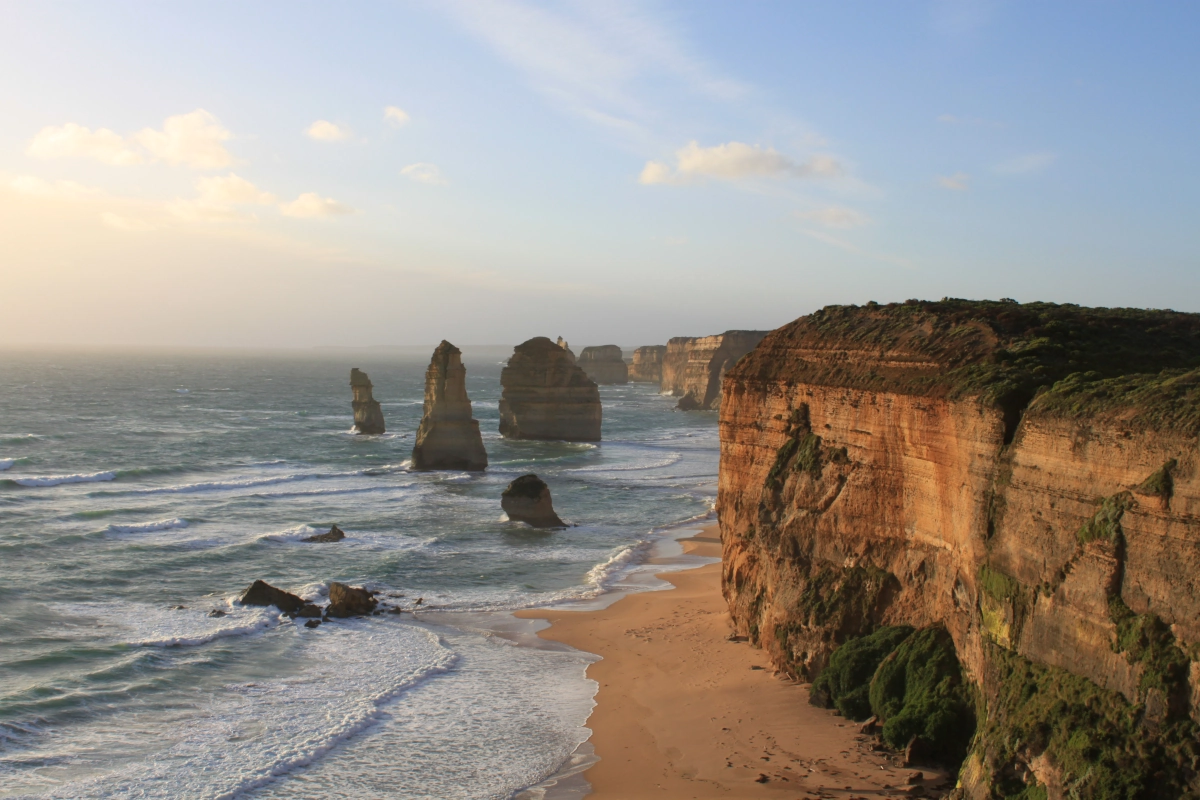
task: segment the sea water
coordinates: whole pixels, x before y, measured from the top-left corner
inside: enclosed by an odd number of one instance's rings
[[[512,619],[512,610],[600,599],[625,583],[672,524],[704,517],[714,502],[717,459],[716,417],[711,413],[679,413],[647,383],[601,387],[604,441],[594,444],[505,441],[498,436],[499,373],[509,352],[498,348],[466,348],[467,383],[491,462],[486,473],[409,471],[409,458],[422,408],[426,351],[391,350],[284,353],[69,353],[58,351],[0,353],[0,798],[508,798],[559,770],[590,734],[585,725],[596,686],[583,674],[594,656],[536,638],[536,623]],[[241,607],[236,597],[256,578],[320,602],[331,580],[366,586],[407,612],[303,627],[270,608]],[[574,527],[548,533],[506,520],[498,503],[505,484],[532,471],[550,484],[556,511]],[[368,371],[387,421],[386,435],[351,434],[349,369]],[[303,543],[333,523],[348,534],[338,544]]]

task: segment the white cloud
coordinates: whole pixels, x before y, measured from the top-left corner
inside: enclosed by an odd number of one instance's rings
[[[397,106],[387,106],[384,111],[384,118],[395,127],[401,127],[407,124],[411,118],[409,114]]]
[[[254,217],[237,207],[251,205],[270,205],[276,202],[276,196],[260,189],[251,182],[231,172],[228,176],[201,177],[197,182],[197,197],[191,200],[177,200],[167,204],[167,210],[179,218],[189,221],[215,222],[248,220]]]
[[[222,143],[232,138],[232,133],[223,127],[212,114],[202,109],[166,118],[162,131],[146,128],[131,138],[143,147],[156,159],[172,165],[183,165],[202,170],[218,169],[231,165],[234,160]]]
[[[401,169],[401,174],[414,181],[434,185],[446,185],[448,182],[442,175],[438,167],[434,164],[422,162],[412,164],[408,165]]]
[[[280,204],[281,212],[286,216],[301,218],[313,218],[348,214],[355,213],[353,209],[330,198],[322,198],[316,192],[303,193],[293,202]]]
[[[75,200],[79,200],[97,197],[103,194],[99,189],[64,180],[50,181],[34,176],[19,176],[10,181],[9,185],[14,190],[22,194],[39,197]]]
[[[306,130],[306,134],[311,138],[318,141],[324,141],[328,142],[345,140],[351,136],[351,131],[347,128],[326,120],[317,120],[310,125]]]
[[[122,136],[104,127],[93,131],[74,122],[59,126],[46,126],[30,142],[26,151],[28,155],[42,159],[77,157],[94,159],[106,164],[122,166],[141,163],[143,157],[128,145]]]
[[[141,219],[123,217],[113,212],[104,212],[100,215],[102,222],[107,226],[119,230],[129,232],[143,232],[153,230],[154,226]]]
[[[937,184],[943,188],[956,191],[966,191],[969,187],[970,174],[962,172],[957,172],[949,176],[938,176],[936,179]]]
[[[841,175],[843,170],[837,160],[829,156],[815,156],[804,162],[798,162],[772,149],[738,142],[731,142],[706,148],[693,141],[676,152],[676,166],[673,171],[665,162],[648,161],[638,178],[642,184],[685,183],[704,178],[714,178],[733,181],[751,178],[789,178],[834,177]]]
[[[1004,174],[1022,174],[1039,172],[1049,167],[1057,158],[1056,153],[1044,152],[1037,152],[1019,156],[1000,163],[993,168],[996,172]]]
[[[822,209],[806,212],[796,212],[796,217],[802,220],[815,222],[828,228],[849,229],[860,227],[869,223],[869,217],[853,209],[835,205]]]

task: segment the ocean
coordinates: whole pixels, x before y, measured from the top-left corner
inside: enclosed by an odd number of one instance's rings
[[[712,512],[719,447],[714,413],[678,413],[653,385],[602,386],[603,441],[597,444],[505,441],[497,434],[500,371],[511,348],[464,348],[467,384],[491,463],[485,474],[408,471],[431,347],[426,349],[314,350],[295,353],[0,351],[0,798],[510,798],[556,774],[585,741],[596,686],[583,673],[595,657],[536,637],[539,622],[515,620],[514,609],[602,602],[619,590],[654,588],[643,563],[653,547]],[[405,612],[303,627],[271,609],[240,607],[236,597],[256,578],[320,602],[332,580],[368,587]],[[574,527],[547,533],[505,519],[499,497],[509,480],[534,471],[550,485],[556,511]],[[367,371],[389,427],[380,437],[351,435],[349,368]],[[334,523],[348,535],[339,543],[302,543]]]

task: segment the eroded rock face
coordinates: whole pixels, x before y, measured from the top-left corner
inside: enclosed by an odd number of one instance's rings
[[[524,522],[536,528],[565,527],[563,522],[553,510],[549,486],[535,474],[527,474],[516,479],[508,485],[502,495],[501,506],[511,521]]]
[[[1198,315],[1031,304],[946,302],[827,309],[776,330],[725,376],[720,418],[721,444],[718,509],[723,545],[723,587],[736,627],[769,652],[779,669],[814,680],[840,645],[886,626],[945,627],[969,680],[982,692],[989,714],[977,724],[984,733],[964,765],[965,796],[985,797],[1004,780],[1039,781],[1052,797],[1091,796],[1087,781],[1118,781],[1148,788],[1157,780],[1178,796],[1198,790],[1187,749],[1169,743],[1192,735],[1200,668],[1190,659],[1200,634],[1200,542],[1200,370],[1200,326]],[[1069,731],[1041,737],[1064,718],[1106,744],[1091,750],[1088,776],[1073,771]],[[1163,748],[1117,769],[1116,750],[1135,746],[1129,736],[1148,736]]]
[[[373,612],[378,602],[370,591],[360,587],[352,587],[346,584],[337,582],[331,582],[329,592],[330,603],[326,611],[328,616],[342,618],[356,616],[364,616]]]
[[[597,386],[575,362],[569,351],[544,337],[537,337],[517,346],[507,365],[501,372],[502,396],[500,403],[500,432],[505,438],[576,441],[600,441],[602,410]]]
[[[623,384],[628,382],[628,367],[624,360],[622,350],[615,345],[585,347],[578,359],[577,363],[597,385],[612,384]]]
[[[372,396],[372,384],[366,373],[361,371],[357,368],[352,368],[350,383],[353,394],[352,406],[354,415],[354,426],[353,431],[358,434],[378,435],[386,431],[383,415],[379,404]]]
[[[728,331],[718,335],[702,337],[678,337],[670,339],[663,356],[661,372],[661,388],[664,393],[683,398],[690,396],[690,400],[680,401],[679,410],[718,410],[721,403],[722,377],[743,356],[752,351],[767,333],[766,331]]]
[[[561,335],[557,340],[557,345],[565,351],[569,356],[571,363],[576,363],[576,355],[569,347],[568,343]]]
[[[435,350],[426,373],[424,413],[412,453],[413,468],[421,470],[456,470],[483,471],[487,466],[487,455],[483,445],[478,423],[472,416],[472,409],[465,385],[466,370],[461,361],[461,351],[444,339]]]
[[[666,345],[641,346],[634,351],[628,373],[628,380],[632,382],[662,383],[663,361],[667,349]]]
[[[284,612],[299,612],[306,604],[302,598],[290,593],[272,586],[261,580],[256,580],[243,594],[238,600],[242,605],[259,606],[275,606]]]

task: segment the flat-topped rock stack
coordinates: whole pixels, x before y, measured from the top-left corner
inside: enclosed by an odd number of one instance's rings
[[[465,388],[466,369],[461,362],[461,350],[444,340],[435,350],[426,373],[424,412],[412,453],[412,467],[421,470],[457,470],[482,471],[488,466],[487,454],[483,445],[478,422],[473,418],[471,404]]]
[[[663,375],[663,362],[667,349],[666,345],[641,346],[635,350],[628,371],[628,380],[632,382],[645,382],[661,384]]]
[[[677,407],[681,410],[715,410],[721,406],[721,380],[727,370],[737,363],[740,358],[753,350],[769,331],[748,331],[732,330],[718,335],[699,337],[677,337],[669,340],[662,363],[662,391],[681,398]]]
[[[628,366],[625,362],[621,348],[614,345],[584,347],[576,363],[583,369],[592,380],[598,384],[623,384],[628,382]]]
[[[384,433],[386,429],[384,419],[380,405],[373,397],[372,392],[373,386],[367,374],[356,368],[352,368],[350,382],[353,394],[352,406],[354,417],[353,433],[371,435]]]
[[[518,439],[580,441],[600,441],[602,412],[597,385],[576,363],[569,351],[545,337],[536,337],[518,345],[501,375],[502,395],[500,402],[500,432],[505,438]]]

